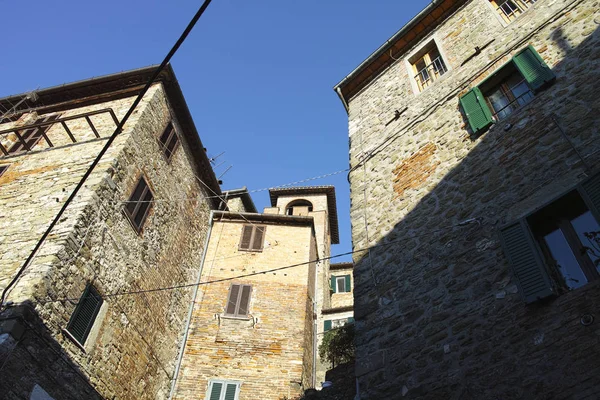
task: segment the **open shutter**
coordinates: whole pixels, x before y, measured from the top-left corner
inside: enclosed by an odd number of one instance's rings
[[[528,83],[531,89],[536,92],[543,88],[548,83],[555,79],[555,75],[552,71],[533,47],[529,46],[513,58],[514,63],[525,79]]]
[[[83,344],[87,338],[101,306],[103,300],[93,286],[88,285],[85,290],[67,326],[67,330],[79,343]]]
[[[213,382],[212,385],[209,400],[220,400],[220,397],[222,389],[223,383]]]
[[[238,310],[237,315],[244,316],[248,315],[249,308],[249,304],[251,295],[251,291],[252,287],[248,285],[242,285],[241,297]]]
[[[324,331],[328,331],[332,329],[332,321],[330,320],[325,320],[324,323]]]
[[[345,291],[347,292],[351,292],[351,280],[350,275],[346,275],[345,278]]]
[[[335,276],[331,276],[330,283],[330,287],[333,293],[336,293],[336,278]]]
[[[598,174],[593,176],[581,184],[579,191],[586,204],[598,222],[600,219],[600,174]]]
[[[526,223],[523,219],[501,230],[502,242],[504,250],[516,278],[524,300],[529,303],[548,297],[554,294],[550,279],[543,263],[539,255]]]
[[[491,111],[488,106],[483,95],[478,87],[475,87],[460,98],[460,103],[467,117],[470,127],[475,134],[489,127],[494,122]]]
[[[227,304],[225,313],[229,315],[234,315],[236,311],[237,304],[240,291],[240,285],[234,284],[230,286],[230,289],[229,296]]]
[[[250,249],[253,229],[253,225],[244,225],[242,231],[242,235],[239,247],[241,249],[247,250]]]
[[[254,227],[254,236],[252,246],[252,250],[262,250],[263,246],[264,233],[266,228],[261,226],[258,226]]]
[[[224,400],[236,400],[237,385],[235,384],[227,384],[226,386],[226,390]]]

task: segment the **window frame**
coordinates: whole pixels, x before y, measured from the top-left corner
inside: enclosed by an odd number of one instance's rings
[[[157,138],[157,141],[161,150],[161,152],[165,158],[166,162],[170,164],[171,161],[180,144],[179,136],[172,121],[170,121],[162,132]],[[169,150],[169,143],[174,142],[172,149],[173,150]],[[163,138],[166,135],[165,141],[163,143]]]
[[[94,325],[97,321],[100,311],[104,303],[104,299],[92,283],[88,283],[73,312],[65,329],[66,331],[73,340],[83,348],[91,332]],[[74,324],[82,311],[83,304],[81,300],[85,300],[89,295],[99,300],[94,309],[92,315],[87,322],[87,326],[81,338],[79,338],[77,333],[71,330]]]
[[[149,183],[144,174],[141,174],[135,186],[131,192],[122,210],[134,230],[140,235],[143,230],[143,228],[154,203],[154,193]],[[142,199],[146,196],[149,191],[151,198],[139,224],[135,221],[140,210],[141,205],[144,201]],[[142,181],[146,187],[142,191],[138,200],[132,200],[133,197]],[[136,204],[133,212],[128,209],[129,205],[133,203]]]
[[[215,383],[222,384],[222,387],[219,396],[217,400],[224,400],[227,392],[227,385],[236,385],[236,392],[234,396],[234,400],[239,400],[239,397],[241,389],[242,381],[235,380],[217,379],[209,379],[205,400],[212,400],[212,388]]]
[[[536,97],[532,87],[522,73],[512,60],[504,64],[499,68],[489,77],[476,86],[478,86],[492,115],[494,122],[497,123],[507,118],[529,104]],[[516,97],[512,90],[517,86],[511,88],[507,83],[513,75],[518,75],[520,79],[518,85],[524,83],[529,90],[517,97]],[[501,91],[508,101],[508,105],[496,111],[490,98],[492,93],[498,90]],[[518,100],[527,95],[531,96],[525,104],[520,104]],[[499,117],[499,114],[503,112],[508,108],[512,108],[512,111],[503,117]],[[498,75],[502,76],[498,78],[499,82],[492,84],[489,82]]]
[[[448,62],[448,58],[443,48],[440,44],[437,34],[422,41],[417,48],[407,55],[404,60],[406,69],[409,74],[409,78],[413,92],[416,95],[424,92],[428,89],[433,86],[445,76],[449,74],[452,69]],[[437,50],[441,59],[445,72],[441,74],[436,78],[431,81],[431,83],[422,88],[420,84],[417,80],[418,71],[416,71],[416,64],[427,55],[427,56],[431,53],[433,49]],[[430,64],[426,64],[426,68],[433,64],[430,60]]]
[[[223,314],[224,317],[236,319],[242,319],[246,320],[250,319],[250,307],[252,298],[253,286],[249,284],[231,283],[229,289],[227,299],[224,309]],[[233,290],[235,286],[239,287],[233,313],[228,313],[229,304],[231,303]],[[240,314],[240,307],[243,298],[244,288],[249,288],[247,297],[246,314]]]
[[[501,9],[502,5],[508,1],[513,1],[514,3],[526,3],[532,0],[507,0],[503,1],[489,0],[484,0],[488,5],[500,23],[505,27],[518,20],[520,16],[524,14],[532,8],[540,0],[534,0],[531,4],[527,5],[527,7],[520,11],[520,13],[511,18],[504,13]],[[499,6],[498,3],[502,3]],[[519,5],[517,4],[517,8]]]
[[[264,248],[264,243],[266,234],[266,230],[267,226],[265,225],[248,224],[244,224],[242,227],[242,231],[240,237],[240,241],[238,247],[238,251],[251,252],[262,252]],[[245,233],[247,229],[252,229],[252,230],[248,244],[248,247],[244,247],[244,243]],[[256,236],[257,232],[260,228],[262,231],[262,235],[260,238],[260,243],[255,243],[257,239]],[[258,247],[255,246],[258,245]]]

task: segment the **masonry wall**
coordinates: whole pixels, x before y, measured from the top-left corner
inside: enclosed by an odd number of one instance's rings
[[[355,256],[355,313],[357,332],[357,372],[362,399],[420,398],[425,399],[527,399],[597,398],[599,394],[598,323],[585,327],[580,324],[581,315],[594,313],[600,304],[597,281],[542,304],[524,305],[500,245],[498,227],[530,212],[573,187],[588,174],[583,161],[594,169],[600,160],[598,133],[599,48],[598,1],[540,1],[515,21],[504,27],[485,0],[472,0],[444,22],[423,43],[435,36],[451,70],[424,92],[414,95],[404,55],[372,83],[349,102],[350,166],[367,163],[350,173],[352,235],[355,248],[386,244]],[[460,96],[528,44],[533,45],[558,77],[555,83],[527,105],[477,138],[472,138],[458,104]],[[467,58],[491,39],[495,39],[482,53],[461,66]],[[386,128],[395,111],[408,107],[405,113]],[[459,224],[474,217],[480,222]]]
[[[210,282],[199,287],[178,380],[175,399],[204,398],[210,379],[219,379],[241,381],[240,400],[278,400],[285,397],[291,398],[301,393],[303,388],[312,387],[313,375],[312,370],[313,312],[315,263],[264,273],[260,272],[298,263],[308,262],[315,252],[312,226],[290,226],[267,224],[263,252],[247,252],[238,250],[244,220],[236,221],[218,220],[214,223],[202,273],[202,282]],[[249,320],[237,320],[223,316],[231,284],[252,284]],[[237,276],[258,273],[244,278]]]
[[[104,398],[150,399],[167,397],[191,296],[191,288],[120,296],[114,294],[173,286],[193,282],[197,275],[208,225],[209,208],[204,191],[194,174],[190,152],[184,140],[168,164],[163,156],[156,139],[163,131],[174,112],[170,109],[161,85],[157,83],[148,93],[84,187],[8,297],[13,303],[29,305],[44,323],[39,328],[58,344],[64,358],[70,361]],[[13,236],[5,235],[1,244],[4,281],[19,267],[34,244],[113,130],[107,128],[102,134],[103,139],[16,157],[8,172],[0,178],[2,189],[3,231],[17,230]],[[81,346],[63,332],[88,281],[92,283],[106,299],[87,341]],[[154,203],[140,235],[134,230],[122,211],[127,199],[143,173],[154,194]],[[64,115],[80,113],[90,109],[112,107],[121,119],[133,98],[68,111]],[[24,381],[10,387],[19,398],[27,396],[36,381]],[[40,376],[53,373],[49,364],[40,360]],[[10,358],[6,368],[19,368],[19,359]],[[56,378],[56,386],[68,384],[71,380]],[[43,387],[51,396],[57,388]],[[78,127],[69,125],[75,134]]]

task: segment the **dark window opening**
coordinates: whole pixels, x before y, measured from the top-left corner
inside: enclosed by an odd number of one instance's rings
[[[262,251],[263,247],[265,233],[267,228],[264,226],[248,225],[244,225],[242,229],[242,234],[239,246],[239,250],[246,251]]]
[[[10,165],[0,165],[0,177],[7,171]]]
[[[176,132],[172,124],[173,123],[169,123],[167,127],[161,136],[160,135],[159,141],[161,148],[167,160],[170,160],[173,154],[178,143],[178,137]]]
[[[140,232],[150,210],[152,205],[153,195],[144,177],[141,177],[137,185],[128,201],[124,209],[124,211],[127,216],[136,230]]]
[[[67,330],[80,344],[84,344],[90,332],[103,302],[104,301],[92,284],[88,284],[73,313],[67,326]]]
[[[526,105],[532,100],[534,96],[532,91],[528,85],[526,80],[511,62],[483,84],[480,88],[493,115],[497,121],[501,120],[507,117],[519,108]]]
[[[310,202],[306,200],[296,200],[298,201],[294,201],[287,205],[286,210],[286,215],[299,215],[294,213],[294,208],[299,207],[306,207],[308,208],[308,212],[312,212],[313,210],[313,204]]]
[[[600,225],[594,217],[577,191],[573,191],[526,219],[540,247],[547,263],[551,268],[551,276],[563,291],[575,289],[580,287],[591,281],[599,278],[600,252]]]
[[[248,316],[249,312],[249,308],[252,289],[251,285],[232,284],[230,288],[226,307],[225,308],[225,315],[233,317],[237,317],[244,318]]]

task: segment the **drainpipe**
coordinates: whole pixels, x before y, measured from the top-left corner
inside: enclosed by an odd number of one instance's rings
[[[349,107],[347,103],[340,87],[339,86],[335,88],[335,89],[339,97],[342,102],[347,113],[349,113]]]
[[[190,326],[194,307],[197,296],[200,281],[207,253],[209,241],[212,232],[214,211],[211,209],[209,217],[209,227],[205,241],[203,254],[195,286],[194,286],[192,298],[188,313],[187,321],[184,332],[184,336],[182,340],[179,354],[173,377],[173,380],[168,400],[173,398],[175,391],[177,380],[181,365],[187,340],[189,328]]]

